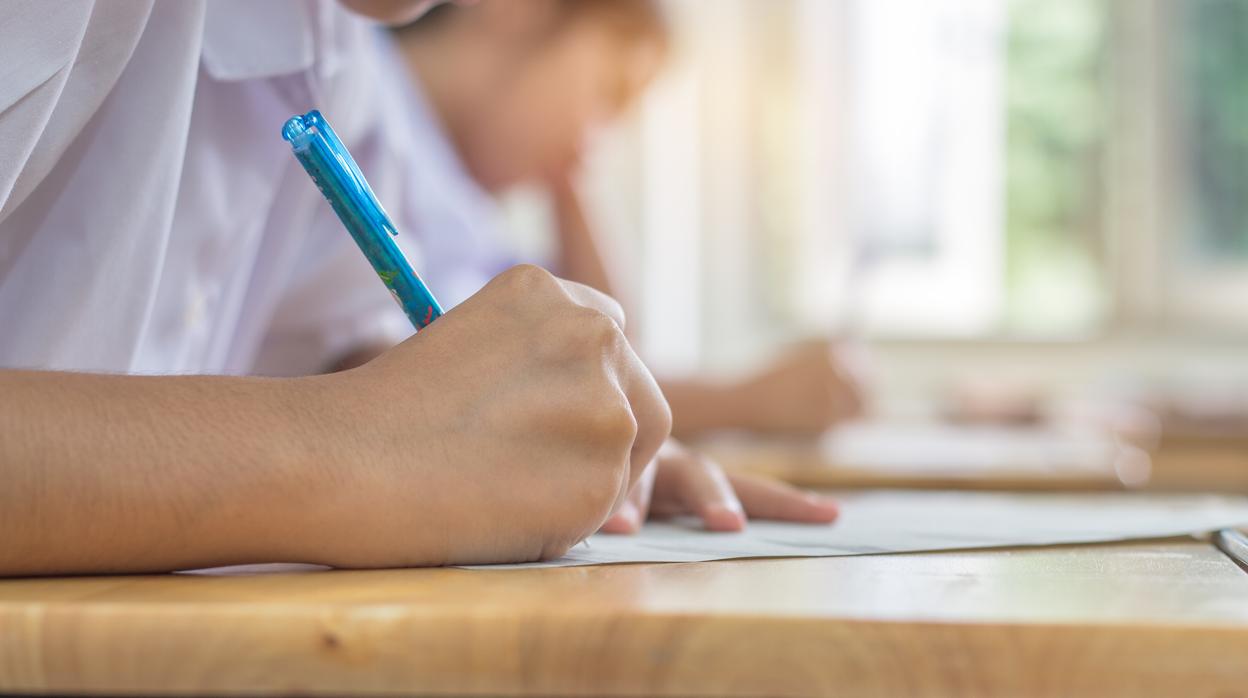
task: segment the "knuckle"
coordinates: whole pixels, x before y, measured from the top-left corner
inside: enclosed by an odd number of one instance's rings
[[[673,414],[669,403],[664,397],[660,396],[656,418],[656,428],[663,439],[667,439],[671,434],[673,426]]]
[[[624,338],[621,329],[612,317],[604,312],[591,308],[585,308],[578,312],[575,320],[578,336],[586,346],[598,349],[617,347]]]
[[[549,319],[540,335],[545,338],[542,344],[542,354],[558,362],[575,362],[588,361],[596,364],[601,363],[605,370],[618,354],[622,345],[626,340],[618,325],[606,314],[598,310],[583,306],[576,306]]]
[[[533,291],[557,285],[557,280],[550,272],[538,266],[530,264],[520,264],[509,269],[500,276],[500,280],[509,287],[518,291]]]
[[[613,346],[622,340],[622,336],[610,318],[598,311],[581,306],[576,306],[553,317],[548,317],[541,323],[542,329],[535,333],[535,349],[538,357],[558,365],[568,367],[575,366],[582,369],[589,364],[594,372],[606,373],[607,357],[614,353]]]
[[[637,437],[639,425],[625,398],[613,387],[609,392],[614,394],[604,400],[601,408],[584,414],[584,430],[593,435],[603,443],[618,444],[631,444]]]
[[[627,317],[622,305],[615,298],[604,294],[602,298],[609,311],[608,317],[618,318],[622,321],[626,321]]]

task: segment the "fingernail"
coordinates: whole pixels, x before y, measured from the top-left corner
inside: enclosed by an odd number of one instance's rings
[[[620,534],[629,534],[638,532],[640,528],[640,518],[636,508],[630,503],[624,503],[620,509],[606,520],[600,530],[605,533]]]
[[[745,525],[745,517],[743,511],[739,508],[721,504],[715,504],[707,507],[704,511],[703,516],[704,524],[708,530],[729,532],[742,530]]]
[[[639,530],[641,526],[641,522],[639,512],[635,505],[630,502],[626,502],[616,514],[622,521],[629,532],[635,532]]]
[[[811,494],[807,496],[807,501],[811,508],[812,516],[818,520],[830,522],[836,519],[839,515],[839,508],[835,501],[829,498],[815,494]]]

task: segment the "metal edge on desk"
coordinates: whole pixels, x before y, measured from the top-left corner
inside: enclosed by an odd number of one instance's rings
[[[1213,540],[1215,547],[1229,557],[1248,573],[1248,536],[1236,529],[1222,529],[1214,533]]]

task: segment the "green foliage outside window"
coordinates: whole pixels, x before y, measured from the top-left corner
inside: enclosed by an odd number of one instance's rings
[[[1188,254],[1199,257],[1204,261],[1248,256],[1248,3],[1243,0],[1185,0],[1174,4],[1178,14],[1178,68],[1175,88],[1181,104],[1180,150],[1187,172],[1191,195],[1185,207],[1187,215],[1178,232]]]
[[[1103,168],[1108,117],[1105,78],[1108,49],[1109,6],[1107,0],[1010,0],[1005,73],[1006,104],[1006,329],[1017,333],[1060,334],[1091,330],[1104,318],[1106,298],[1102,259]]]

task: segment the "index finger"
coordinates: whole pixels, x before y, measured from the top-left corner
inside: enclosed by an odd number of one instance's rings
[[[839,511],[834,501],[826,497],[796,488],[783,482],[756,476],[735,473],[727,476],[747,513],[752,518],[809,523],[831,523],[838,517]]]

